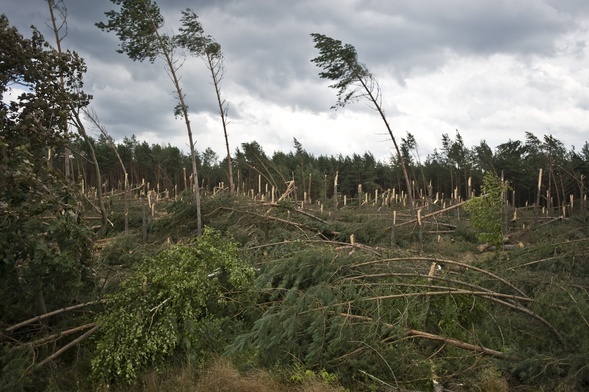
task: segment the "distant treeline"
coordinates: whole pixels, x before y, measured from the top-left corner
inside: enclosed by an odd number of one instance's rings
[[[484,173],[489,171],[505,178],[514,192],[509,198],[519,207],[536,202],[540,169],[542,169],[541,201],[542,206],[555,207],[569,203],[571,195],[576,199],[586,197],[589,173],[589,145],[587,141],[578,151],[574,147],[567,149],[563,142],[548,134],[540,138],[528,132],[524,141],[510,140],[493,149],[484,141],[473,147],[466,147],[460,134],[457,130],[454,139],[447,134],[442,134],[442,148],[420,158],[415,137],[408,133],[401,140],[401,150],[414,186],[415,199],[437,193],[440,198],[460,197],[465,199],[471,190],[478,194]],[[358,196],[360,184],[362,192],[384,191],[395,188],[399,194],[407,191],[397,159],[393,157],[387,162],[376,160],[370,152],[348,156],[315,156],[307,152],[295,138],[292,152],[274,152],[270,157],[257,142],[243,143],[232,155],[234,181],[239,192],[266,193],[273,185],[278,194],[286,190],[289,182],[294,179],[296,186],[296,197],[302,200],[305,194],[312,200],[324,200],[333,197],[335,176],[338,176],[338,193],[352,197]],[[190,187],[190,157],[175,146],[164,146],[138,141],[135,136],[125,139],[120,143],[113,143],[103,135],[93,141],[101,170],[104,190],[121,189],[124,183],[124,173],[114,147],[125,167],[132,187],[144,183],[159,191],[181,192]],[[198,174],[202,192],[211,192],[223,184],[226,188],[228,183],[227,159],[220,159],[217,153],[209,148],[198,154]],[[72,142],[72,172],[75,178],[88,184],[95,184],[95,168],[91,162],[87,144],[80,140]],[[53,160],[58,167],[62,161],[57,153]]]

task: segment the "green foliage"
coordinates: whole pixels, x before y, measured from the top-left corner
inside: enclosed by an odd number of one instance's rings
[[[87,281],[92,260],[92,232],[80,222],[83,211],[81,195],[72,182],[53,169],[47,159],[47,151],[62,149],[67,139],[60,125],[67,120],[70,109],[86,106],[90,98],[80,90],[85,66],[77,54],[69,52],[62,54],[49,48],[43,37],[36,30],[31,39],[26,39],[10,26],[5,16],[0,16],[0,51],[3,55],[0,79],[0,96],[4,97],[12,84],[18,84],[26,91],[9,102],[1,101],[0,108],[0,293],[0,323],[9,323],[21,318],[34,315],[36,311],[58,308],[72,302]],[[58,80],[63,74],[65,87]],[[37,303],[38,310],[31,305]]]
[[[192,55],[208,58],[221,58],[222,56],[220,45],[214,41],[213,37],[204,35],[204,30],[198,19],[198,15],[190,9],[182,10],[182,16],[180,20],[182,26],[179,30],[179,34],[174,37],[179,46],[184,48],[189,51]]]
[[[335,82],[330,87],[338,90],[338,100],[336,106],[342,107],[351,101],[358,99],[358,92],[367,88],[361,84],[365,83],[365,79],[370,78],[370,73],[364,65],[358,62],[357,54],[355,48],[349,44],[342,44],[342,42],[321,34],[314,33],[311,34],[316,47],[319,51],[319,56],[311,60],[315,64],[325,70],[319,73],[320,78],[328,79]]]
[[[464,207],[466,211],[470,213],[470,220],[477,233],[477,239],[484,243],[495,245],[499,247],[503,242],[502,208],[503,198],[503,193],[508,190],[508,186],[502,182],[502,180],[488,171],[483,178],[483,184],[481,187],[482,195],[471,199]]]
[[[338,378],[336,375],[331,373],[324,369],[316,372],[312,370],[308,369],[300,365],[298,365],[293,368],[292,373],[289,378],[289,381],[296,384],[303,384],[317,381],[329,384],[337,384]]]
[[[127,54],[132,60],[139,61],[143,61],[146,59],[153,63],[158,55],[162,52],[162,45],[165,41],[158,36],[157,31],[163,24],[164,20],[156,3],[150,0],[111,0],[112,3],[120,6],[119,12],[112,10],[104,13],[108,18],[108,23],[100,22],[96,23],[96,27],[108,32],[115,31],[121,42],[118,52]]]
[[[358,377],[363,378],[358,368],[387,380],[395,377],[391,370],[403,372],[403,381],[418,379],[429,372],[429,367],[418,352],[411,353],[408,346],[387,344],[403,336],[403,320],[399,317],[407,306],[404,300],[390,300],[381,305],[377,300],[364,300],[388,292],[395,286],[391,283],[380,286],[360,285],[347,278],[361,277],[360,271],[354,271],[354,265],[366,260],[366,255],[338,253],[328,248],[292,243],[280,259],[265,263],[256,282],[261,294],[260,301],[265,311],[258,318],[249,337],[261,364],[271,367],[305,365],[305,371],[297,378],[302,380],[311,374],[330,374],[339,378],[345,383],[350,384]],[[231,352],[248,347],[239,338],[227,351]]]
[[[18,348],[15,348],[7,344],[0,344],[0,392],[19,392],[28,390],[31,386],[33,379],[30,377],[24,377],[23,375],[26,371],[31,366],[33,358],[30,357],[31,352],[22,347]]]
[[[199,340],[207,338],[201,320],[209,315],[212,307],[221,308],[226,304],[228,291],[247,288],[253,277],[253,270],[238,259],[236,246],[216,232],[206,228],[204,235],[184,245],[171,245],[144,262],[129,279],[122,283],[120,291],[109,296],[108,309],[97,320],[103,326],[97,342],[96,355],[92,362],[93,378],[107,382],[116,381],[132,381],[143,370],[150,366],[161,364],[163,360],[179,350],[199,362],[205,353],[193,351],[199,344]],[[206,325],[213,326],[209,321]]]

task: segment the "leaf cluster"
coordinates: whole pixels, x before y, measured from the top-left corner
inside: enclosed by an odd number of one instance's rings
[[[491,244],[498,247],[503,244],[503,228],[502,219],[503,193],[510,189],[496,176],[488,171],[483,178],[483,184],[481,187],[481,195],[472,199],[466,204],[464,208],[470,215],[470,221],[477,233],[477,239],[483,243]]]
[[[164,25],[164,19],[157,4],[150,0],[110,0],[114,4],[120,6],[120,11],[111,10],[104,13],[108,18],[107,23],[101,22],[95,24],[101,30],[109,32],[114,31],[121,42],[117,52],[127,54],[133,61],[143,61],[147,58],[152,64],[162,51],[162,42],[157,32]]]
[[[182,10],[182,16],[180,20],[183,26],[178,29],[180,33],[175,36],[175,40],[179,46],[185,48],[192,54],[198,56],[210,56],[214,58],[222,56],[220,44],[219,44],[209,35],[205,35],[203,27],[198,19],[198,15],[191,9]]]
[[[68,140],[61,125],[68,119],[72,110],[85,106],[90,98],[79,89],[83,86],[82,76],[86,69],[83,61],[73,52],[59,53],[51,48],[38,32],[34,30],[32,39],[23,38],[2,14],[0,18],[0,51],[4,56],[0,66],[0,93],[3,97],[14,85],[18,85],[26,91],[8,102],[2,101],[0,109],[0,293],[3,299],[0,303],[1,322],[15,321],[14,318],[33,315],[32,298],[42,292],[46,306],[50,308],[62,306],[76,296],[90,279],[92,232],[80,221],[83,212],[81,195],[75,185],[58,171],[52,170],[47,161],[47,150],[61,148]],[[60,84],[60,76],[64,77],[65,85]]]
[[[336,107],[344,107],[346,104],[359,98],[359,91],[363,91],[362,83],[371,78],[370,73],[364,64],[360,63],[355,48],[349,44],[344,44],[339,40],[317,33],[312,33],[313,41],[315,44],[315,48],[319,50],[319,55],[311,61],[324,70],[318,74],[322,78],[336,82],[328,87],[336,89],[338,98]]]
[[[74,52],[60,53],[51,48],[40,33],[34,29],[31,39],[26,38],[10,25],[6,16],[0,14],[0,51],[2,58],[0,65],[0,96],[4,97],[15,84],[23,91],[18,97],[2,101],[0,105],[0,125],[5,142],[13,147],[26,146],[28,152],[33,154],[35,164],[45,156],[45,149],[49,147],[58,148],[66,142],[63,125],[70,117],[70,110],[87,106],[91,97],[83,92],[83,75],[86,71],[85,62]],[[60,78],[64,78],[64,85],[61,84]]]
[[[221,237],[220,233],[207,229],[203,236],[192,240],[186,244],[171,245],[144,262],[121,286],[120,291],[109,296],[109,308],[97,320],[103,326],[97,342],[96,355],[92,362],[93,378],[107,382],[116,381],[133,381],[141,371],[150,366],[161,364],[163,360],[180,350],[202,361],[202,353],[192,353],[192,348],[198,346],[200,339],[206,339],[201,328],[201,321],[208,316],[212,308],[222,308],[230,291],[247,288],[253,277],[253,270],[238,259],[236,245]]]

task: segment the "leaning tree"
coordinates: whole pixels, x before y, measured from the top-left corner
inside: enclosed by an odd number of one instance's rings
[[[344,44],[340,41],[318,33],[311,34],[316,47],[319,51],[319,56],[310,60],[324,70],[318,74],[321,78],[328,79],[334,82],[330,87],[338,90],[336,105],[332,108],[343,107],[349,103],[362,99],[367,99],[372,107],[379,113],[392,140],[406,183],[408,201],[412,211],[414,209],[412,193],[413,189],[401,151],[382,107],[382,95],[380,87],[377,81],[363,63],[359,62],[356,50],[351,44]]]
[[[48,151],[65,151],[68,140],[63,124],[68,121],[72,108],[82,108],[88,105],[90,96],[82,92],[82,77],[86,70],[85,62],[74,52],[60,52],[51,48],[40,33],[34,29],[31,39],[23,37],[3,14],[0,18],[0,296],[0,325],[5,325],[36,313],[41,314],[72,302],[83,285],[85,276],[89,274],[88,264],[91,259],[91,231],[80,223],[83,200],[78,187],[72,180],[50,166],[47,161]]]
[[[235,192],[233,178],[233,165],[230,150],[227,129],[227,102],[222,98],[220,84],[224,76],[224,56],[220,44],[215,41],[210,35],[205,35],[204,30],[198,19],[198,15],[190,9],[185,9],[182,13],[180,33],[175,37],[178,44],[183,47],[195,56],[202,57],[211,75],[212,81],[215,91],[217,103],[223,129],[226,148],[228,171],[228,181],[231,194]]]
[[[147,59],[153,64],[158,57],[165,61],[166,70],[174,86],[178,103],[174,110],[174,114],[184,119],[189,140],[194,184],[194,194],[197,212],[197,234],[202,235],[202,227],[201,206],[197,166],[197,157],[191,124],[189,118],[188,107],[180,81],[179,70],[182,64],[175,59],[176,46],[174,38],[160,31],[164,24],[164,19],[157,4],[150,0],[110,0],[113,4],[121,6],[119,11],[112,10],[105,13],[108,19],[107,23],[102,22],[96,23],[97,27],[105,31],[114,31],[121,42],[118,52],[126,54],[130,59],[141,62]]]

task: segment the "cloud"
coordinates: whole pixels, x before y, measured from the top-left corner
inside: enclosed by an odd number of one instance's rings
[[[589,20],[589,3],[584,0],[396,0],[303,0],[292,2],[260,0],[240,1],[218,0],[159,0],[159,5],[166,18],[165,33],[178,32],[180,11],[190,7],[199,15],[205,31],[220,43],[225,57],[225,77],[221,84],[223,97],[229,105],[229,128],[232,151],[243,142],[257,141],[269,154],[276,150],[291,151],[294,136],[312,153],[330,155],[373,152],[377,159],[386,160],[393,151],[388,134],[377,114],[361,101],[334,112],[329,109],[336,101],[335,93],[310,61],[317,53],[309,33],[322,33],[355,46],[361,60],[370,69],[382,87],[383,107],[398,138],[411,131],[425,155],[441,144],[441,135],[459,129],[468,146],[485,139],[492,146],[510,139],[523,138],[526,130],[540,135],[550,132],[568,145],[582,145],[589,130],[589,72],[586,67]],[[129,135],[145,136],[150,143],[171,143],[187,151],[186,132],[181,121],[173,118],[174,91],[161,61],[151,64],[134,62],[116,51],[119,45],[115,35],[99,31],[93,23],[105,19],[104,12],[114,7],[109,1],[67,1],[69,30],[63,45],[80,53],[87,61],[86,91],[94,95],[93,105],[105,126],[117,140]],[[200,152],[211,146],[221,157],[225,150],[211,78],[201,60],[187,57],[180,71]],[[47,6],[37,0],[22,0],[4,5],[4,12],[23,34],[28,35],[31,22],[46,32]]]

